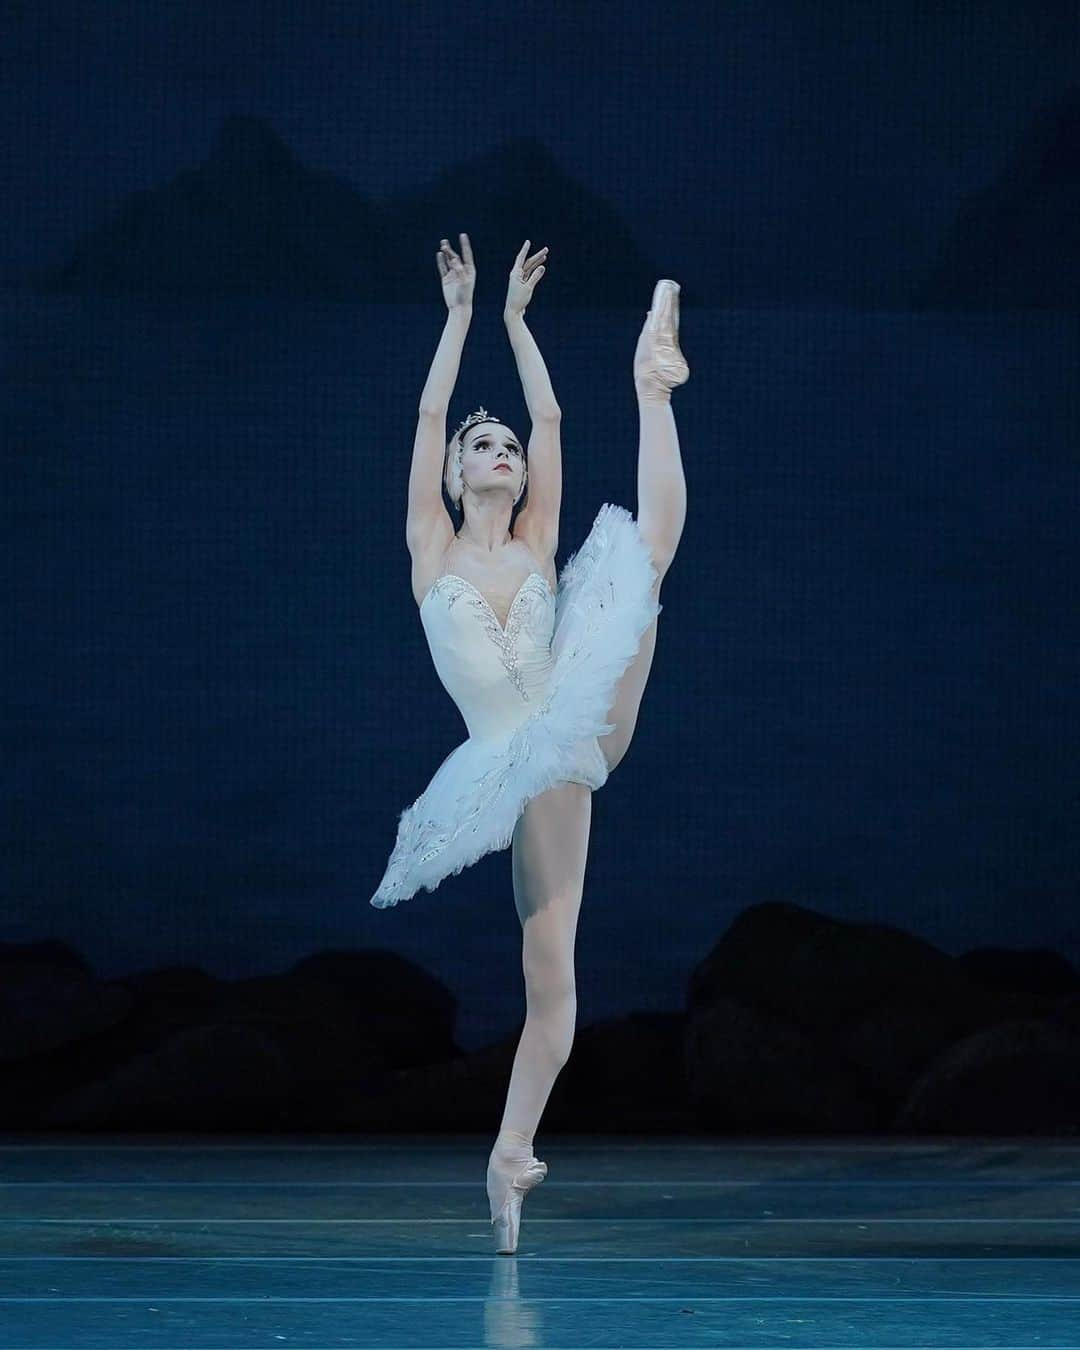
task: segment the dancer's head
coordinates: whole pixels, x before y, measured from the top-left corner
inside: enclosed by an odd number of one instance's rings
[[[512,430],[481,407],[469,415],[448,443],[444,473],[447,494],[464,516],[469,500],[490,493],[504,494],[511,511],[521,499],[526,489],[528,472],[525,451]],[[500,468],[504,464],[510,468]]]

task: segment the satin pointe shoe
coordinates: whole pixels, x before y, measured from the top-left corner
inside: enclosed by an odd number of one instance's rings
[[[508,1189],[506,1199],[498,1213],[491,1220],[495,1240],[496,1254],[507,1255],[513,1254],[517,1251],[522,1206],[525,1195],[546,1177],[548,1170],[547,1164],[534,1157],[524,1169],[515,1176]]]
[[[678,342],[680,284],[670,279],[660,279],[654,289],[651,308],[648,313],[634,354],[633,375],[640,392],[658,401],[667,402],[672,389],[689,379],[689,367]]]

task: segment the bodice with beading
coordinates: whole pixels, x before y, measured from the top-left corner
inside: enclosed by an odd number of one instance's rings
[[[504,627],[487,599],[472,583],[452,572],[438,577],[423,598],[419,612],[436,672],[461,714],[471,737],[495,739],[511,732],[527,718],[547,691],[553,667],[552,644],[557,602],[548,580],[536,570],[527,576],[512,601]]]

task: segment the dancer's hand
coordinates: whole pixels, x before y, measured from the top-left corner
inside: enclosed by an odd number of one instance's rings
[[[516,258],[510,273],[504,313],[523,313],[531,298],[538,282],[546,269],[541,263],[546,258],[548,251],[547,245],[526,260],[525,255],[531,241],[526,239]]]
[[[467,234],[461,233],[459,237],[461,242],[462,257],[454,251],[446,239],[442,240],[436,259],[442,282],[443,295],[449,310],[472,308],[475,279],[475,269],[471,247]]]

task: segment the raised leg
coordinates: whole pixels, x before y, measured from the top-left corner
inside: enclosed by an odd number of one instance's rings
[[[669,391],[656,378],[635,375],[639,417],[638,498],[637,522],[641,535],[649,547],[658,573],[651,592],[658,599],[660,586],[677,550],[686,518],[686,488],[677,429]],[[659,615],[644,632],[638,651],[619,681],[607,720],[615,725],[613,731],[597,738],[610,770],[614,769],[629,748],[653,659]],[[638,370],[645,366],[649,348],[649,324],[642,331],[634,359]]]

